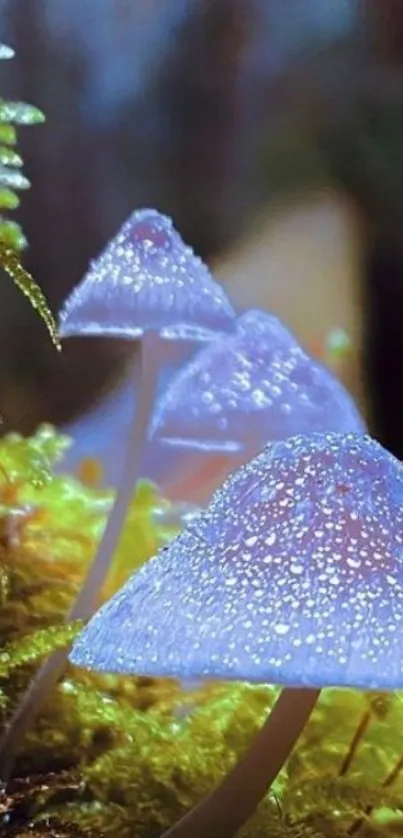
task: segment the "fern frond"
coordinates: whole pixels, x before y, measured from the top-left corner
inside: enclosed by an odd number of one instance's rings
[[[31,275],[23,267],[15,250],[11,244],[6,243],[5,239],[5,235],[9,235],[13,228],[11,222],[7,222],[3,227],[0,237],[4,236],[3,241],[0,241],[0,263],[3,268],[13,280],[15,284],[30,301],[33,307],[39,314],[45,323],[55,347],[60,350],[61,346],[58,336],[56,323],[50,310],[44,294]],[[16,226],[14,239],[18,240],[18,228]]]
[[[0,122],[7,123],[13,123],[19,125],[30,125],[43,123],[45,119],[44,114],[35,106],[21,102],[11,102],[0,99]]]
[[[16,130],[12,124],[6,123],[0,123],[0,142],[4,143],[8,145],[15,145],[17,141],[17,134]]]
[[[11,210],[16,209],[19,205],[20,201],[18,196],[11,190],[7,188],[0,188],[0,210]]]
[[[10,276],[14,283],[29,300],[34,309],[38,312],[46,325],[54,345],[60,349],[56,325],[45,296],[30,274],[23,267],[18,254],[27,244],[24,234],[19,224],[6,218],[3,213],[18,207],[19,203],[17,192],[29,188],[31,184],[21,171],[23,161],[15,149],[17,136],[14,125],[30,125],[44,122],[44,115],[37,107],[19,102],[9,102],[0,98],[0,266]],[[15,52],[5,44],[0,44],[0,60],[13,58]]]
[[[0,163],[5,166],[21,167],[23,162],[21,157],[12,149],[6,146],[0,146]]]

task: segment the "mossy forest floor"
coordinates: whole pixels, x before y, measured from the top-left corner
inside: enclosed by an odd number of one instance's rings
[[[262,723],[277,693],[271,686],[207,684],[187,693],[174,681],[96,676],[69,668],[24,743],[15,770],[15,778],[0,794],[0,835],[11,838],[157,838],[218,781],[240,755]],[[68,442],[46,425],[27,441],[13,434],[0,442],[0,732],[45,655],[74,636],[77,626],[65,627],[64,621],[101,534],[113,496],[89,484],[90,469],[83,469],[82,479],[53,475],[53,468]],[[299,744],[274,789],[241,834],[243,838],[343,838],[358,819],[365,818],[359,836],[403,835],[403,771],[388,788],[383,782],[403,751],[403,704],[401,694],[366,694],[353,691],[326,690]],[[141,484],[135,496],[104,595],[108,598],[136,568],[175,533],[156,524],[155,510],[167,505],[152,485]],[[345,777],[339,773],[362,715],[370,712],[370,724]]]

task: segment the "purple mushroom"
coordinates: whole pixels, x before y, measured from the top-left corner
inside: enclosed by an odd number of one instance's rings
[[[314,434],[268,445],[261,454],[230,477],[208,506],[178,537],[134,575],[91,620],[74,645],[70,660],[76,665],[98,671],[154,676],[174,676],[184,679],[211,678],[275,683],[284,687],[273,710],[249,751],[223,781],[222,785],[165,834],[173,838],[231,838],[252,813],[286,761],[317,700],[321,687],[332,686],[387,690],[403,688],[403,468],[399,462],[370,437],[357,434]]]
[[[87,274],[68,299],[61,313],[59,334],[62,338],[83,336],[120,338],[139,341],[141,349],[140,372],[137,394],[137,408],[127,441],[127,452],[113,507],[93,562],[69,618],[88,618],[94,611],[112,559],[137,479],[141,476],[141,463],[161,367],[173,342],[189,341],[196,344],[210,340],[218,334],[235,330],[235,313],[223,290],[212,278],[206,266],[181,239],[170,219],[154,210],[145,209],[133,213],[101,254],[91,265]],[[17,746],[35,714],[53,686],[63,667],[66,653],[62,652],[51,657],[40,670],[13,717],[0,746],[0,775],[4,780],[9,775]]]
[[[222,288],[213,279],[207,267],[184,242],[169,218],[152,209],[142,209],[132,213],[99,257],[91,263],[89,271],[67,300],[60,315],[61,337],[82,336],[142,339],[149,332],[167,340],[209,341],[219,333],[233,330],[234,312]]]
[[[223,290],[212,278],[206,266],[184,243],[168,218],[153,210],[142,210],[133,213],[97,260],[93,262],[88,273],[66,302],[60,316],[60,334],[62,338],[77,336],[107,336],[141,341],[141,372],[137,397],[137,409],[127,443],[127,454],[114,505],[96,556],[71,615],[74,619],[88,617],[93,611],[114,552],[135,484],[140,476],[141,463],[163,358],[162,342],[183,341],[206,342],[220,333],[234,330],[235,314]]]
[[[305,433],[324,432],[365,432],[365,426],[351,397],[330,371],[307,355],[287,328],[274,315],[258,310],[250,310],[237,319],[237,333],[220,337],[203,349],[173,377],[157,407],[151,433],[153,440],[175,449],[182,461],[187,448],[193,455],[193,465],[189,456],[188,473],[181,476],[181,482],[175,490],[176,496],[189,497],[193,493],[184,480],[192,473],[198,489],[198,501],[208,499],[212,484],[215,489],[228,473],[257,454],[267,442]],[[206,458],[216,467],[218,483],[214,484],[215,469],[206,472]],[[172,495],[174,490],[168,485],[167,494]]]

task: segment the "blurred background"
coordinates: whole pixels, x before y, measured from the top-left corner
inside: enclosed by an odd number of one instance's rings
[[[1,66],[1,96],[33,102],[47,113],[46,125],[20,131],[20,147],[33,188],[23,196],[19,217],[30,244],[24,261],[46,293],[54,311],[132,209],[150,205],[170,214],[186,241],[213,267],[237,306],[265,306],[281,316],[308,348],[321,347],[329,330],[341,327],[349,333],[354,346],[340,374],[367,414],[372,429],[386,446],[403,458],[403,325],[403,5],[400,0],[68,0],[1,0],[0,38],[16,50],[17,58]],[[68,342],[61,356],[52,349],[44,328],[6,277],[2,278],[0,317],[0,402],[5,430],[31,431],[41,419],[63,424],[80,415],[122,378],[135,350],[118,341]]]

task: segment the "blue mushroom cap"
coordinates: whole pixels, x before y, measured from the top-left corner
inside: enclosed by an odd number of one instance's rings
[[[219,337],[200,352],[173,377],[157,408],[151,435],[165,445],[203,449],[207,451],[247,451],[247,459],[257,454],[267,442],[305,433],[324,432],[365,432],[364,423],[352,399],[343,386],[326,368],[306,354],[291,333],[275,316],[260,310],[250,310],[237,320],[237,333]]]
[[[230,477],[208,506],[181,534],[133,576],[113,598],[101,608],[75,642],[70,659],[79,666],[96,670],[152,676],[176,676],[182,679],[217,678],[321,687],[335,685],[376,689],[403,688],[403,467],[371,437],[354,434],[314,434],[268,445],[261,454]]]
[[[235,330],[235,314],[223,289],[213,279],[206,265],[185,244],[169,218],[152,209],[144,209],[133,212],[99,257],[92,263],[88,272],[66,301],[60,315],[60,334],[62,338],[87,335],[137,339],[152,330],[168,340],[208,341],[218,333]]]

